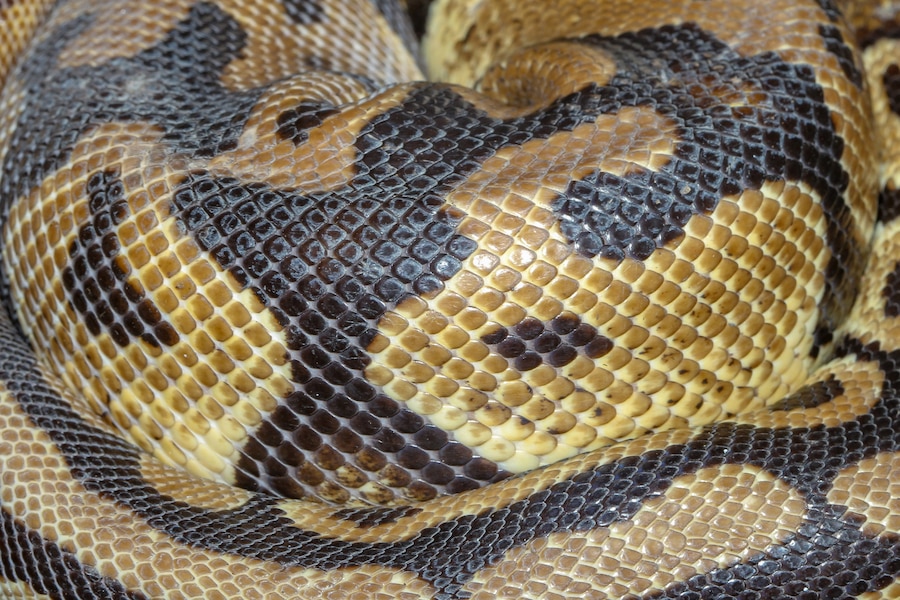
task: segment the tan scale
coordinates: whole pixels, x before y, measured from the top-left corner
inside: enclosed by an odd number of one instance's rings
[[[474,600],[520,597],[516,593],[557,600],[636,598],[665,590],[669,585],[715,569],[729,566],[757,554],[787,538],[803,521],[808,506],[802,496],[787,484],[754,467],[738,465],[704,468],[696,473],[678,478],[661,497],[647,501],[631,519],[588,532],[555,533],[510,551],[505,557],[464,587]],[[602,564],[602,572],[584,566]]]
[[[195,597],[218,599],[237,596],[253,600],[316,596],[330,593],[347,599],[410,600],[431,597],[433,591],[427,583],[416,579],[413,574],[379,568],[361,568],[342,577],[330,572],[298,568],[288,568],[272,563],[244,559],[178,543],[136,518],[130,511],[103,497],[84,489],[71,475],[45,435],[34,431],[8,391],[0,389],[0,418],[4,424],[0,439],[0,508],[19,523],[40,533],[43,539],[75,553],[81,564],[94,568],[102,575],[120,582],[128,590],[141,593],[148,597],[172,600]],[[223,489],[212,482],[196,482],[200,486],[210,486],[208,494],[221,493]],[[62,518],[57,521],[46,519],[47,510],[51,510]]]
[[[837,427],[845,423],[849,423],[866,414],[880,401],[884,383],[884,373],[876,362],[859,360],[854,354],[829,363],[814,371],[807,380],[807,384],[813,386],[819,382],[836,381],[844,390],[839,396],[811,407],[794,407],[786,410],[777,406],[734,417],[731,422],[750,424],[760,427],[782,428],[787,427]]]
[[[862,529],[868,535],[874,537],[883,536],[895,539],[900,533],[900,518],[898,514],[900,499],[900,453],[882,452],[871,458],[864,459],[858,463],[844,469],[835,479],[827,497],[829,501],[842,506],[847,506],[850,512],[865,519]]]
[[[138,124],[110,125],[95,132],[77,147],[66,186],[57,176],[46,185],[56,185],[55,204],[43,204],[40,192],[18,205],[14,217],[20,224],[8,241],[27,258],[31,271],[12,284],[25,291],[23,307],[37,318],[21,317],[45,351],[44,358],[63,371],[71,389],[85,392],[95,413],[107,415],[143,449],[199,475],[232,482],[231,464],[246,437],[292,388],[285,344],[280,338],[281,327],[250,292],[242,292],[230,276],[200,258],[195,242],[182,234],[168,213],[169,192],[179,179],[172,169],[185,165],[150,166],[145,157],[154,157],[155,133]],[[85,327],[69,303],[59,275],[68,261],[67,248],[88,216],[82,174],[101,162],[120,173],[133,216],[119,226],[118,239],[129,262],[119,261],[118,267],[129,276],[128,283],[148,295],[163,317],[185,338],[166,353],[138,339],[120,350],[105,331],[95,337]],[[132,153],[121,156],[118,144],[125,139]],[[152,235],[141,237],[160,224]]]
[[[324,11],[322,23],[304,24],[294,22],[280,3],[263,2],[249,3],[238,0],[220,0],[213,3],[235,19],[248,35],[244,57],[228,66],[222,75],[222,85],[233,90],[244,90],[274,82],[307,69],[310,59],[320,61],[323,69],[368,76],[387,83],[422,79],[422,74],[401,41],[370,2],[363,0],[317,0],[316,5]],[[85,12],[98,15],[96,26],[87,28],[81,36],[66,49],[61,66],[96,65],[118,57],[130,57],[160,41],[174,25],[186,18],[194,2],[190,0],[162,0],[123,18],[118,0],[102,0],[89,3],[70,2],[54,15],[57,22],[66,21]],[[372,49],[371,53],[360,54],[354,45],[325,44],[321,42],[352,30],[357,32],[355,44]],[[350,19],[359,19],[369,24],[367,28],[353,28]],[[118,25],[115,29],[107,26],[111,19]]]
[[[179,469],[173,469],[156,460],[148,457],[141,462],[141,477],[160,493],[189,505],[214,510],[225,510],[236,509],[247,503],[251,496],[249,492],[236,487],[232,488],[212,487],[205,480],[197,478]]]
[[[518,49],[510,55],[506,61],[495,63],[484,75],[479,84],[480,91],[506,106],[525,107],[547,104],[549,100],[562,97],[580,90],[586,80],[601,85],[607,83],[616,70],[615,59],[598,49],[570,42],[549,42],[537,46]]]
[[[49,8],[53,5],[54,0],[25,1],[21,0],[3,0],[0,4],[0,22],[4,24],[0,31],[0,84],[4,84],[7,76],[43,21]]]
[[[400,104],[414,85],[393,87],[370,97],[364,86],[350,78],[341,79],[324,72],[313,72],[274,85],[260,100],[247,122],[235,150],[222,153],[211,159],[208,166],[213,172],[227,173],[248,182],[261,182],[307,194],[340,189],[356,175],[356,152],[352,145],[359,133],[373,117]],[[334,116],[326,117],[322,125],[308,130],[308,141],[297,146],[290,140],[282,140],[276,135],[278,115],[304,101],[311,102],[324,101],[350,105]],[[291,168],[297,164],[310,165],[309,169]]]
[[[804,358],[812,342],[815,309],[823,288],[821,274],[827,259],[821,208],[799,187],[773,184],[735,199],[724,198],[711,217],[694,217],[686,229],[687,236],[673,251],[659,250],[643,265],[629,260],[606,268],[574,254],[556,231],[555,217],[540,202],[553,194],[554,147],[578,148],[578,129],[571,138],[542,148],[548,167],[529,172],[548,173],[545,180],[528,178],[515,151],[494,170],[487,160],[483,184],[478,174],[450,194],[450,202],[468,215],[459,228],[479,243],[479,250],[464,262],[463,271],[432,299],[408,301],[382,321],[382,334],[401,340],[399,348],[380,339],[373,343],[374,361],[366,375],[412,408],[507,470],[521,472],[652,430],[705,424],[774,402],[802,384],[813,361]],[[546,322],[563,313],[577,314],[615,344],[609,354],[592,361],[583,355],[559,370],[545,364],[522,375],[479,340],[483,335],[530,317]],[[616,139],[599,132],[590,142],[595,150],[582,152],[610,172],[651,166],[668,151],[663,147],[645,150],[624,132],[622,156],[648,162],[634,165],[618,158]],[[640,122],[644,115],[638,114],[619,115],[621,123]],[[525,168],[539,162],[525,147]],[[594,163],[575,166],[589,172]],[[649,128],[648,143],[657,144]],[[767,198],[781,196],[782,204]]]
[[[757,390],[745,408],[760,408],[801,385],[835,376],[846,392],[829,404],[792,412],[759,410],[735,419],[760,426],[840,425],[878,402],[885,376],[874,364],[847,357],[804,379],[808,365],[785,359],[793,353],[806,354],[813,317],[793,312],[815,304],[821,293],[819,269],[827,262],[818,200],[799,186],[768,185],[783,205],[749,194],[723,200],[711,218],[695,218],[678,248],[660,250],[642,264],[599,265],[572,254],[553,230],[538,186],[511,179],[504,200],[473,200],[467,187],[485,189],[477,174],[454,192],[454,207],[467,212],[466,231],[479,239],[480,250],[442,294],[402,305],[381,323],[385,336],[372,345],[388,367],[372,368],[373,379],[385,378],[385,388],[463,442],[499,457],[520,446],[544,459],[599,445],[599,431],[628,437],[647,420],[666,426],[705,422],[706,412],[685,399],[719,397],[725,404],[708,412],[739,412],[711,375],[716,369]],[[70,386],[89,395],[71,403],[105,413],[103,397],[111,390],[125,392],[110,414],[126,428],[137,419],[155,439],[162,424],[173,426],[173,441],[161,440],[156,454],[206,476],[258,420],[273,394],[255,391],[283,351],[263,310],[223,274],[200,266],[186,278],[180,270],[195,266],[196,247],[178,236],[164,207],[177,169],[206,166],[170,162],[151,168],[135,157],[154,154],[159,133],[140,124],[112,124],[81,140],[81,154],[66,171],[50,177],[16,208],[15,253],[32,271],[20,274],[7,254],[5,267],[19,287],[31,286],[23,303],[36,319],[18,319],[53,344],[46,356],[65,370]],[[68,469],[62,455],[4,387],[0,395],[0,502],[5,516],[74,552],[81,563],[148,597],[268,598],[333,596],[352,600],[433,597],[436,590],[413,574],[390,568],[364,566],[326,572],[285,567],[187,546],[151,527],[123,506],[85,489]],[[475,598],[535,596],[546,600],[648,593],[762,551],[796,531],[807,508],[798,491],[754,466],[727,464],[680,478],[662,497],[646,501],[632,520],[585,534],[552,534],[516,549],[467,583]],[[166,320],[193,340],[163,355],[137,342],[119,351],[105,333],[92,340],[66,303],[58,278],[69,242],[87,217],[82,176],[106,166],[120,169],[135,216],[117,233],[132,242],[133,282],[147,290]],[[508,505],[586,469],[688,442],[697,431],[680,427],[578,457],[472,493],[427,503],[414,515],[368,529],[331,516],[333,508],[302,502],[280,502],[298,528],[370,542],[394,542],[454,518]],[[565,311],[589,317],[611,334],[622,334],[607,359],[615,377],[579,359],[564,376],[544,370],[510,378],[505,359],[487,354],[474,333],[534,316],[546,319]],[[784,18],[747,28],[747,7],[735,1],[705,13],[707,3],[679,1],[671,5],[750,54],[771,48],[800,61],[821,53],[820,36],[791,33],[792,20],[812,16],[825,23],[819,8],[779,0],[771,4]],[[841,106],[838,128],[846,143],[857,238],[864,240],[875,213],[870,198],[875,147],[855,124],[868,122],[866,105],[840,76],[833,57],[825,52],[826,66],[819,73],[832,107]],[[885,453],[844,469],[827,497],[866,519],[866,534],[892,536],[897,534],[898,455]],[[859,300],[844,331],[894,350],[897,324],[883,318],[882,287],[900,236],[895,224],[882,228]],[[149,456],[140,463],[144,482],[193,506],[226,510],[242,505],[252,495],[180,474]],[[581,2],[564,0],[549,21],[543,5],[515,3],[529,36],[553,37],[598,24],[576,19]],[[654,3],[644,0],[612,5],[602,20],[626,17],[622,30],[658,25],[667,19],[649,11]],[[250,180],[269,180],[250,148],[256,133],[248,126],[240,148],[215,166],[225,173],[236,164]],[[481,42],[480,33],[511,13],[502,1],[478,29],[461,27],[473,46],[502,57],[507,45]],[[358,132],[366,119],[402,99],[402,91],[367,106],[358,122],[327,122],[318,133],[347,127]],[[352,175],[348,162],[307,179],[309,189],[335,187]],[[299,100],[308,79],[283,84],[260,111]],[[26,583],[0,580],[0,597],[41,598]],[[7,131],[16,114],[17,93],[9,92],[0,109],[0,131]],[[625,149],[633,164],[652,169],[654,153]],[[495,157],[501,173],[523,152],[505,149]],[[297,150],[306,159],[328,155],[327,144]],[[162,222],[161,233],[138,242],[137,230]],[[542,168],[547,190],[558,184],[552,169]],[[589,379],[592,389],[576,391],[570,378]],[[106,32],[95,31],[79,42],[84,50]],[[106,431],[103,421],[87,411],[86,422]],[[126,56],[140,47],[113,39]],[[763,29],[786,46],[770,48]],[[593,410],[592,423],[579,422],[575,415]],[[134,145],[130,155],[115,148],[122,140]],[[881,589],[883,598],[897,595],[897,584]],[[58,185],[56,202],[38,203]],[[646,396],[673,407],[656,411]],[[746,274],[768,259],[758,279]],[[796,43],[816,50],[797,53],[787,47]],[[477,4],[467,0],[452,5],[464,10]],[[160,286],[166,277],[174,283],[170,292]],[[255,17],[277,13],[267,5]],[[782,369],[788,384],[771,377]],[[206,428],[218,419],[220,435]],[[512,95],[529,103],[530,93]]]
[[[0,577],[0,597],[11,600],[50,600],[50,596],[35,592],[29,585],[7,580],[4,578]]]
[[[864,343],[870,343],[877,340],[882,350],[890,351],[900,349],[900,317],[889,317],[885,315],[883,291],[886,279],[895,267],[894,261],[872,261],[862,282],[859,298],[847,320],[841,329],[842,334],[852,335]],[[885,225],[879,224],[872,242],[872,251],[874,255],[891,255],[900,249],[900,220],[895,220]]]

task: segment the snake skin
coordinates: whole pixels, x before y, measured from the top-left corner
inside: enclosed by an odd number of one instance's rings
[[[885,1],[795,0],[436,0],[0,0],[0,296],[9,310],[0,312],[0,599],[477,599],[866,599],[900,597],[900,5]]]

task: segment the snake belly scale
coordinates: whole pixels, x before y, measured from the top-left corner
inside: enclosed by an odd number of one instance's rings
[[[436,0],[423,38],[406,15],[428,3],[374,0],[0,0],[0,296],[8,310],[0,315],[0,598],[485,599],[891,598],[900,595],[900,122],[900,5],[874,0],[559,0]]]

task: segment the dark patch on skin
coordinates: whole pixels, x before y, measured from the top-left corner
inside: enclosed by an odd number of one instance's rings
[[[894,189],[889,185],[881,190],[878,201],[878,221],[884,223],[888,223],[900,215],[900,191]]]
[[[885,88],[885,92],[891,111],[896,115],[900,115],[900,67],[896,64],[890,64],[883,74],[882,79]]]
[[[893,270],[887,275],[882,293],[884,300],[884,312],[886,317],[893,318],[900,316],[900,262],[895,262]]]
[[[513,327],[500,327],[482,336],[481,341],[490,347],[492,351],[509,360],[513,369],[524,372],[532,370],[543,364],[562,369],[582,354],[594,360],[607,354],[613,347],[613,342],[608,338],[599,334],[596,328],[581,321],[579,317],[573,313],[566,312],[556,317],[546,324],[535,318],[527,318]]]
[[[102,576],[95,568],[82,564],[72,552],[62,549],[58,544],[46,539],[39,533],[20,523],[4,509],[0,508],[0,547],[4,548],[0,555],[0,577],[7,581],[26,583],[35,593],[45,595],[52,600],[68,600],[77,598],[128,600],[147,600],[147,596],[138,592],[128,590],[117,580]]]
[[[863,85],[863,73],[856,62],[853,49],[846,43],[840,30],[835,26],[829,26],[823,25],[818,28],[828,51],[835,55],[845,75],[857,88],[861,89]]]
[[[785,64],[773,53],[745,59],[688,24],[609,39],[594,37],[591,42],[622,54],[623,68],[608,86],[592,85],[525,116],[502,121],[474,107],[449,86],[426,83],[412,89],[400,105],[373,118],[358,135],[356,174],[344,189],[307,195],[198,172],[190,173],[175,191],[173,215],[244,289],[251,289],[285,328],[295,390],[284,402],[296,418],[271,422],[288,441],[304,424],[324,439],[312,458],[332,467],[355,459],[337,448],[373,449],[388,455],[426,453],[429,460],[413,474],[425,484],[420,496],[477,485],[458,464],[450,481],[436,449],[422,450],[409,440],[419,429],[399,427],[413,422],[412,414],[365,381],[364,370],[370,361],[366,351],[384,314],[410,296],[436,294],[478,245],[455,232],[464,214],[444,204],[447,192],[463,182],[500,149],[570,130],[627,106],[652,106],[659,114],[683,124],[675,158],[658,173],[639,172],[620,179],[600,172],[573,183],[554,205],[562,220],[561,229],[584,255],[639,256],[676,238],[693,213],[710,213],[722,195],[759,187],[766,178],[803,180],[821,194],[829,218],[828,237],[835,259],[829,267],[823,309],[824,331],[843,315],[855,294],[859,249],[852,244],[852,218],[842,199],[848,176],[837,161],[843,149],[810,68]],[[224,94],[216,80],[230,50],[242,48],[243,32],[219,9],[200,3],[179,29],[197,45],[217,36],[186,32],[189,26],[229,32],[223,55],[184,59],[189,66],[199,61],[209,89],[194,89],[183,72],[173,89],[190,89],[186,102],[195,110],[239,114],[245,100],[257,97]],[[170,149],[199,157],[231,147],[241,127],[232,119],[211,145],[201,117],[195,115],[186,134],[167,111],[177,105],[159,93],[147,108],[129,96],[130,113],[163,124]],[[250,447],[239,467],[241,484],[251,489],[273,489],[267,475],[284,482],[284,464],[270,457],[301,448],[270,447],[257,440],[261,448]],[[691,83],[709,76],[738,94],[745,78],[768,94],[746,107],[733,107],[723,99],[706,95]],[[173,46],[185,52],[175,33],[151,52],[163,64],[141,67],[145,80],[168,72]],[[139,59],[117,60],[84,73],[125,83],[124,74],[110,67],[137,69]],[[610,189],[620,196],[614,224],[602,225],[601,208]],[[392,424],[367,434],[347,421],[361,414],[364,424],[376,417]],[[697,59],[659,63],[660,53],[679,48]],[[295,119],[284,118],[285,134],[302,143],[304,126],[290,128]],[[541,355],[537,352],[517,354],[518,367],[526,371]],[[610,345],[600,339],[583,349],[599,357]],[[570,356],[550,350],[541,359],[565,363]],[[633,219],[639,220],[642,235],[621,234]],[[276,492],[295,493],[294,485],[279,485]],[[321,473],[303,465],[313,482]],[[697,72],[685,72],[684,64],[697,64]]]
[[[769,411],[788,411],[798,409],[806,409],[813,408],[832,401],[845,393],[842,383],[831,374],[827,378],[805,386],[778,402],[768,407]]]
[[[760,188],[766,180],[796,180],[809,184],[835,209],[829,240],[843,250],[848,234],[840,225],[851,216],[841,197],[850,179],[840,163],[844,143],[834,130],[831,115],[810,66],[786,64],[773,52],[745,58],[694,24],[649,29],[612,38],[590,35],[582,41],[598,47],[617,59],[617,72],[607,85],[594,92],[604,106],[601,112],[614,114],[625,106],[648,106],[678,126],[673,160],[654,172],[645,170],[621,176],[599,171],[574,182],[552,203],[561,220],[561,230],[581,254],[621,260],[627,256],[643,260],[656,249],[683,237],[683,228],[694,214],[711,214],[721,197]],[[753,102],[748,98],[748,86],[754,92]],[[853,252],[838,255],[853,257]]]
[[[298,387],[253,435],[237,465],[239,485],[248,489],[260,489],[294,497],[305,485],[309,494],[322,482],[322,474],[352,464],[380,482],[385,463],[372,470],[373,462],[364,458],[374,451],[385,454],[421,482],[416,493],[421,500],[484,485],[464,474],[464,464],[450,469],[440,464],[440,444],[422,448],[415,438],[435,428],[389,398],[367,381],[364,372],[371,361],[366,349],[376,336],[379,320],[406,297],[431,293],[456,273],[477,245],[455,232],[462,214],[445,207],[437,193],[384,193],[382,186],[366,180],[353,190],[307,196],[261,184],[245,184],[197,170],[174,189],[171,213],[222,268],[228,270],[240,285],[252,291],[285,328],[293,381]],[[307,461],[286,465],[279,455],[305,454]],[[387,482],[408,482],[412,479],[393,473]],[[403,461],[414,452],[425,457],[420,462]]]
[[[145,293],[127,281],[129,274],[124,272],[117,261],[120,256],[121,248],[116,231],[117,227],[132,215],[117,171],[107,170],[96,173],[89,178],[86,187],[90,220],[79,228],[78,234],[69,247],[69,262],[63,269],[61,279],[72,306],[81,315],[87,329],[96,337],[104,330],[119,347],[125,347],[138,337],[155,348],[175,345],[181,337],[172,325],[163,319],[157,307]]]
[[[665,591],[641,596],[642,600],[717,598],[752,598],[773,600],[791,598],[855,600],[867,593],[875,593],[893,583],[900,572],[900,538],[891,532],[873,539],[861,531],[863,520],[846,514],[846,507],[825,505],[811,510],[799,532],[783,543],[735,564],[691,577],[688,581],[671,584]]]
[[[434,0],[407,0],[407,11],[417,37],[420,38],[425,34],[429,8],[433,4]]]
[[[322,23],[325,19],[324,8],[318,0],[279,0],[288,16],[296,23],[302,25],[313,25]]]
[[[137,512],[147,523],[188,544],[204,544],[221,552],[329,569],[372,562],[415,571],[438,587],[441,598],[463,597],[460,587],[476,572],[513,548],[555,531],[586,530],[631,518],[645,500],[662,493],[675,477],[724,462],[754,463],[793,484],[817,507],[838,470],[878,451],[898,449],[896,372],[890,372],[883,403],[855,421],[835,428],[772,430],[726,424],[709,428],[688,444],[627,458],[558,483],[508,507],[449,521],[398,544],[350,544],[296,529],[270,498],[259,495],[234,511],[208,511],[163,497],[141,480],[137,453],[123,442],[89,427],[44,385],[27,349],[8,339],[3,344],[11,350],[0,359],[0,375],[36,425],[46,429],[83,485]],[[436,197],[423,205],[433,213],[418,224],[436,222],[441,192],[470,173],[499,146],[541,137],[585,123],[610,106],[604,88],[595,87],[558,101],[543,111],[519,120],[532,128],[497,141],[490,132],[482,141],[470,137],[492,120],[463,104],[450,89],[426,85],[405,104],[414,112],[389,111],[370,124],[356,143],[361,157],[353,202],[374,208],[357,216],[371,226],[367,219],[381,208],[373,199],[401,203],[388,217],[407,216],[424,194],[419,184]],[[368,283],[352,268],[341,266],[350,281],[363,281],[362,287],[343,288],[329,267],[340,262],[341,256],[325,254],[314,262],[315,275],[303,280],[314,269],[309,264],[289,289],[301,312],[290,314],[279,304],[289,291],[266,302],[285,313],[296,353],[295,378],[316,395],[294,394],[286,434],[302,431],[295,421],[308,417],[318,429],[340,438],[346,417],[328,419],[323,407],[332,404],[354,415],[387,416],[392,424],[371,435],[378,452],[405,452],[407,462],[422,465],[423,474],[432,463],[430,452],[408,445],[400,433],[414,435],[428,426],[373,389],[357,377],[363,366],[341,362],[340,339],[324,333],[329,328],[341,333],[340,317],[302,320],[302,314],[326,315],[334,300],[354,306],[340,315],[367,310],[355,340],[363,340],[387,302],[375,279]],[[309,208],[328,216],[346,208],[336,193],[304,198],[292,193],[219,180],[204,173],[194,173],[181,188],[196,194],[210,192],[220,204],[234,190],[237,200],[211,217],[216,227],[240,218],[245,194]],[[243,248],[242,235],[264,234],[234,259],[233,268],[248,273],[250,255],[265,251],[267,229],[252,224],[240,234],[217,232],[236,248]],[[424,135],[397,144],[398,134],[412,119]],[[895,371],[899,356],[878,354],[874,349],[860,347],[860,355],[876,356]],[[490,467],[474,458],[463,472],[490,475]],[[410,158],[430,153],[442,159],[423,158],[432,171],[420,172]],[[313,240],[328,233],[333,220],[315,221]],[[404,221],[385,224],[386,241],[396,245],[393,235]],[[752,169],[741,175],[741,184],[758,182],[761,175]],[[298,248],[273,261],[280,269],[284,258],[304,260]],[[321,444],[316,452],[323,462],[336,461]],[[66,144],[54,141],[59,162]],[[280,435],[268,430],[261,438],[276,441]],[[712,182],[709,189],[729,189],[730,184]],[[378,299],[374,305],[360,304],[362,296]],[[443,481],[447,473],[436,469],[435,481]],[[183,142],[182,146],[196,150],[203,144]],[[257,285],[256,294],[265,299],[268,291]],[[748,144],[762,133],[749,130]],[[35,165],[32,173],[54,168]],[[341,246],[338,242],[327,246],[328,253]],[[344,391],[327,397],[337,385]],[[433,268],[449,274],[453,267]],[[336,363],[341,369],[325,374]],[[800,88],[799,95],[817,88]],[[303,431],[311,444],[316,438]],[[627,105],[628,97],[615,100]]]
[[[594,95],[605,113],[614,113],[624,106],[647,106],[679,125],[673,160],[653,173],[644,169],[621,176],[598,171],[570,184],[551,205],[561,219],[560,230],[582,255],[621,259],[627,256],[643,260],[657,248],[681,239],[684,227],[694,214],[711,214],[722,197],[761,187],[765,181],[803,181],[821,197],[826,221],[826,239],[833,255],[826,269],[826,290],[820,305],[820,327],[825,338],[848,313],[857,292],[866,252],[855,239],[853,215],[843,199],[850,179],[840,162],[844,147],[811,66],[784,63],[774,52],[744,58],[709,34],[690,24],[649,29],[612,38],[589,36],[583,40],[599,47],[617,59],[617,73],[606,86],[581,92]],[[576,95],[565,100],[582,107],[583,113],[592,113]],[[748,85],[755,97],[747,100]]]
[[[414,572],[437,588],[438,598],[466,598],[461,588],[478,572],[498,560],[511,549],[558,531],[587,531],[631,519],[647,500],[663,495],[675,478],[712,466],[733,463],[755,465],[795,488],[808,503],[811,516],[829,507],[826,497],[837,474],[875,453],[900,451],[900,427],[894,426],[900,417],[900,353],[886,353],[850,339],[840,349],[881,363],[887,374],[881,400],[869,413],[835,427],[772,429],[725,423],[704,428],[691,442],[620,459],[537,490],[519,502],[446,521],[396,543],[344,542],[297,528],[277,506],[275,498],[254,494],[246,504],[230,510],[214,511],[188,505],[159,494],[140,478],[139,453],[123,441],[90,427],[46,384],[24,342],[15,336],[7,322],[3,326],[0,341],[10,351],[0,356],[0,379],[35,425],[44,430],[63,455],[73,474],[85,487],[130,509],[148,524],[179,541],[245,557],[274,561],[283,565],[331,570],[366,564],[382,565]],[[808,569],[834,569],[809,564]],[[355,518],[366,520],[361,511]]]
[[[324,103],[305,102],[285,111],[278,116],[276,121],[278,126],[276,133],[279,139],[292,141],[296,145],[304,144],[308,139],[308,130],[320,126],[326,118],[341,112],[332,105]]]
[[[65,165],[77,140],[94,126],[115,121],[152,123],[164,131],[162,142],[170,152],[195,157],[209,157],[234,148],[245,123],[263,90],[232,92],[222,87],[220,77],[223,70],[232,60],[240,57],[245,44],[246,34],[235,20],[212,3],[199,2],[192,6],[189,15],[155,46],[128,58],[114,58],[100,65],[56,69],[58,57],[68,43],[78,38],[93,22],[90,14],[62,25],[24,59],[19,77],[26,83],[26,110],[19,117],[9,142],[9,151],[0,171],[0,213],[5,221],[11,202],[27,194],[49,174]],[[33,148],[41,148],[39,161],[33,160]]]
[[[881,39],[900,39],[900,16],[895,16],[893,20],[881,22],[874,28],[870,29],[862,29],[856,31],[856,40],[861,50],[864,50],[877,42]]]
[[[359,528],[370,528],[397,522],[400,518],[410,518],[422,512],[422,509],[411,506],[377,509],[343,509],[337,511],[331,516],[336,519],[355,522]]]
[[[836,22],[842,18],[842,12],[835,0],[816,0],[816,2],[823,10],[831,22]]]
[[[815,329],[813,333],[813,343],[809,354],[812,359],[817,359],[824,349],[830,345],[834,339],[834,330],[827,326],[820,324]]]

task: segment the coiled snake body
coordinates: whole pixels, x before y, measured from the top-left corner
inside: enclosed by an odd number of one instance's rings
[[[5,315],[0,335],[0,598],[874,598],[900,595],[900,180],[900,5],[831,0],[436,1],[423,45],[433,83],[425,82],[404,8],[389,0],[0,0],[0,197]]]

